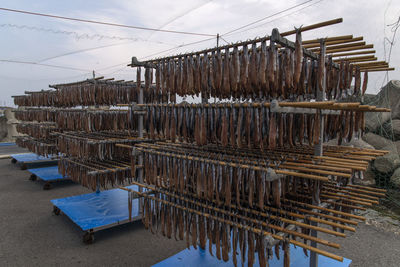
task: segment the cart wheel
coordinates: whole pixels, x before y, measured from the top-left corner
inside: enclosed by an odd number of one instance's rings
[[[14,158],[12,158],[11,161],[12,164],[16,164],[17,162],[18,161]]]
[[[31,181],[36,181],[37,180],[37,176],[35,174],[31,174],[30,178],[28,179]]]
[[[86,244],[91,244],[93,243],[95,238],[94,237],[94,233],[92,232],[85,232],[85,234],[83,236],[83,242]]]
[[[24,164],[21,166],[21,170],[26,170],[27,168],[26,164]]]
[[[54,206],[53,207],[53,213],[58,216],[59,214],[60,216],[61,211],[58,207]]]
[[[51,184],[47,182],[47,184],[46,182],[43,186],[43,190],[50,190],[51,188]]]

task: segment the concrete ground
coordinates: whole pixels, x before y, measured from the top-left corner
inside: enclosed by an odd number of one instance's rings
[[[7,159],[0,160],[0,266],[74,266],[79,265],[86,266],[90,265],[109,266],[150,266],[184,249],[184,243],[154,235],[145,229],[140,222],[124,225],[96,233],[96,242],[91,245],[82,244],[82,232],[65,215],[57,216],[52,214],[51,199],[91,192],[81,186],[70,182],[65,182],[56,185],[49,191],[42,191],[42,183],[29,181],[29,172],[21,170]],[[353,260],[352,266],[400,266],[400,236],[379,229],[371,225],[360,224],[356,233],[349,233],[348,238],[341,238],[323,237],[343,245],[341,250],[330,249],[330,251]]]
[[[0,144],[0,156],[3,155],[15,154],[22,153],[30,153],[27,149],[18,147],[19,146],[14,145],[6,146],[1,146]]]

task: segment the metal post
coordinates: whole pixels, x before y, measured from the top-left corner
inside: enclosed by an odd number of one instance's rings
[[[321,91],[319,87],[317,89],[316,101],[324,101],[326,97],[326,71],[325,62],[326,46],[325,39],[321,39],[320,42],[321,43],[320,56],[321,57],[320,62],[323,66],[323,87]],[[321,109],[318,110],[320,121],[320,132],[319,141],[317,145],[315,145],[315,149],[314,154],[317,156],[323,156],[324,127],[324,116],[322,113]],[[320,181],[315,181],[315,185],[313,191],[312,204],[319,206],[320,204]],[[310,267],[318,267],[318,254],[314,252],[310,252]],[[311,236],[317,237],[317,231],[311,229]],[[317,243],[314,241],[312,241],[311,244],[312,247],[317,247]],[[311,225],[316,226],[319,224],[315,222],[311,222]]]
[[[100,185],[99,176],[97,176],[96,179],[96,193],[100,193]],[[94,90],[96,93],[96,83],[95,76],[95,72],[94,69],[92,73],[93,77],[95,90]],[[96,108],[98,108],[98,105],[95,105]]]
[[[143,138],[143,115],[141,112],[138,116],[138,134],[139,138]],[[143,104],[144,100],[143,94],[144,96],[143,88],[141,85],[139,89],[138,104]],[[138,168],[138,179],[140,183],[143,183],[143,168]],[[141,152],[138,156],[138,164],[141,166],[143,166],[143,155]],[[143,198],[140,198],[139,203],[139,213],[140,213],[142,209],[141,208],[143,204]],[[143,188],[141,187],[139,187],[139,192],[143,192]],[[143,216],[143,214],[139,214],[142,216]]]

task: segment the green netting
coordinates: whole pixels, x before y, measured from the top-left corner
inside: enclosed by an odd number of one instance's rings
[[[400,214],[400,191],[398,187],[390,181],[391,176],[392,176],[394,171],[387,173],[383,173],[378,171],[373,167],[371,167],[372,171],[373,171],[377,187],[386,189],[387,191],[387,195],[386,199],[382,200],[382,204],[387,207],[399,214]],[[372,165],[373,166],[373,162]]]

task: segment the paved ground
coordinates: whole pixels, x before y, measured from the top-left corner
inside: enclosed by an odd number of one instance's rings
[[[18,146],[13,145],[11,146],[1,146],[1,143],[0,146],[0,155],[18,154],[19,153],[29,153],[29,151],[27,149],[18,147]]]
[[[91,192],[79,185],[66,182],[58,185],[49,191],[42,191],[42,182],[32,182],[28,180],[30,173],[21,170],[7,159],[0,161],[0,266],[74,266],[78,265],[123,266],[149,266],[177,253],[184,248],[184,244],[159,236],[154,235],[144,229],[140,222],[122,226],[96,233],[96,242],[91,245],[84,245],[81,240],[82,234],[78,228],[65,216],[56,216],[51,213],[52,208],[51,199]],[[400,235],[396,235],[365,224],[360,224],[355,234],[350,234],[347,239],[326,237],[343,245],[341,250],[332,249],[331,252],[353,259],[352,266],[399,266],[400,258]]]

